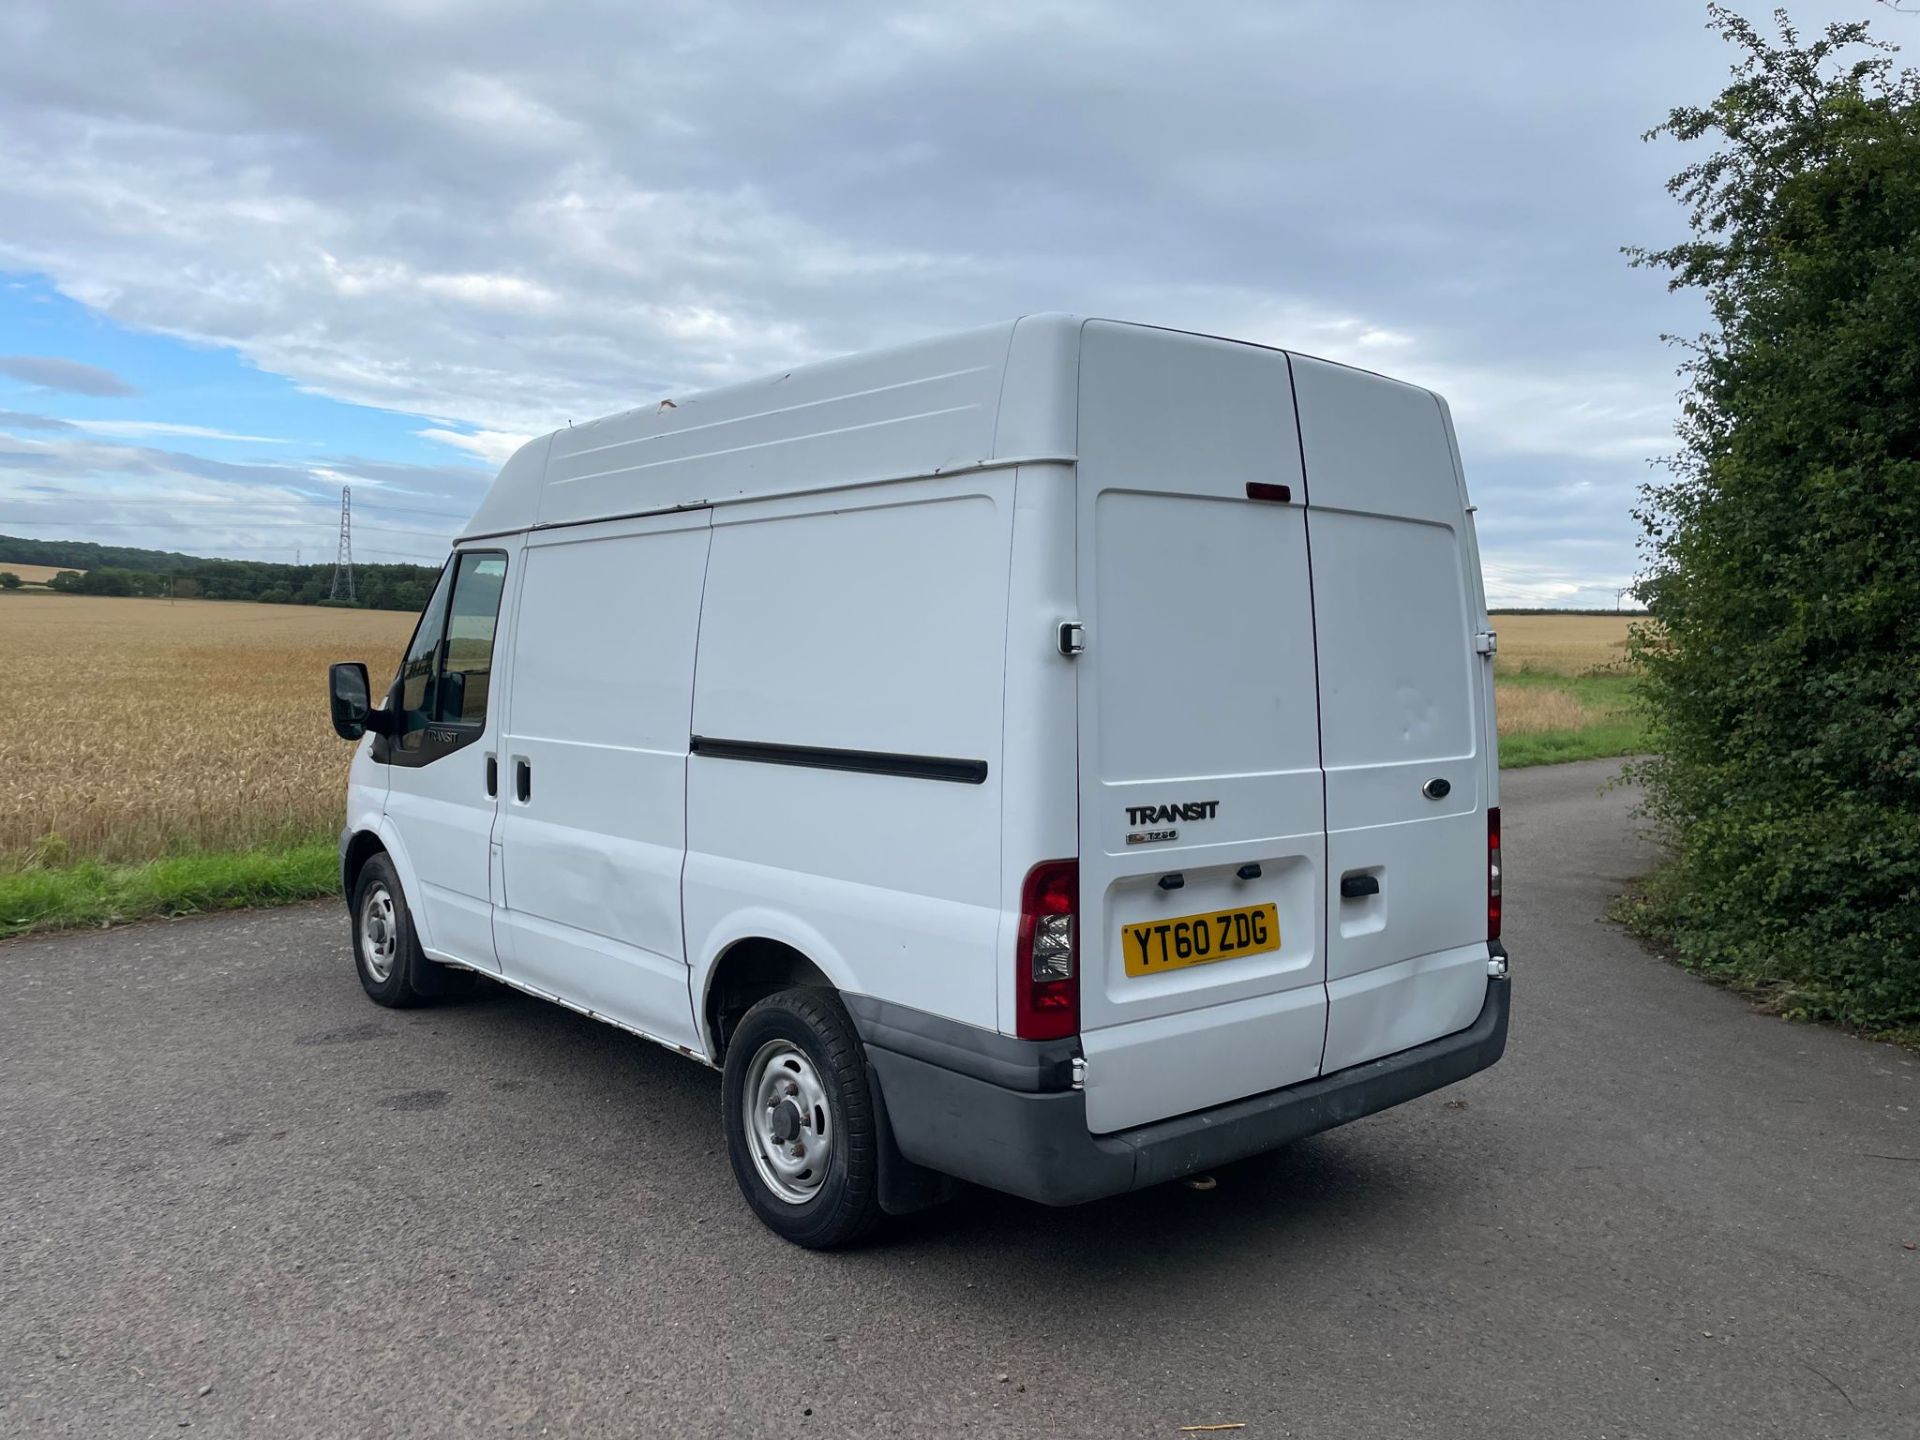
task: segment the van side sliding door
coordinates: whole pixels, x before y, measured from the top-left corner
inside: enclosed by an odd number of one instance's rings
[[[532,532],[526,544],[514,635],[514,683],[509,725],[499,756],[501,814],[498,835],[504,898],[494,917],[507,977],[671,1045],[696,1045],[683,943],[680,886],[685,847],[686,777],[695,649],[710,535],[710,512],[702,510]]]

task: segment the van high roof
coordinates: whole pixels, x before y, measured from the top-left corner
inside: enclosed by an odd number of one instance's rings
[[[806,365],[763,379],[664,400],[534,439],[509,459],[461,539],[526,529],[839,486],[1073,455],[1078,317],[1044,314],[891,349]]]
[[[536,438],[511,456],[461,536],[462,541],[538,528],[958,471],[1076,458],[1078,359],[1083,316],[1041,314],[912,344],[809,364],[766,378],[662,400]]]

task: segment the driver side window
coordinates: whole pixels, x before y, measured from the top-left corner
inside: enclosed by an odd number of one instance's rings
[[[441,645],[445,635],[447,607],[456,561],[451,559],[441,574],[400,667],[398,681],[401,727],[397,742],[402,750],[418,750],[422,732],[432,717],[432,702]]]
[[[430,726],[440,730],[437,749],[457,748],[475,737],[485,724],[495,632],[506,572],[506,555],[493,551],[468,551],[457,553],[443,570],[400,667],[398,682],[400,723],[396,744],[403,753],[421,752]],[[451,726],[471,732],[462,737],[445,733]]]

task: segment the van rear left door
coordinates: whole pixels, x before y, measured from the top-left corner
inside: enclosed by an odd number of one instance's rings
[[[1107,1133],[1297,1082],[1318,1074],[1325,1028],[1323,779],[1320,767],[1311,600],[1299,456],[1286,359],[1280,352],[1140,327],[1091,322],[1083,330],[1080,379],[1077,576],[1088,645],[1079,666],[1081,1027],[1089,1128]]]

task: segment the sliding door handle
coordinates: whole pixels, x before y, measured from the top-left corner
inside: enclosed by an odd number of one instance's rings
[[[529,803],[531,794],[531,775],[529,762],[523,758],[516,758],[514,762],[515,772],[515,794],[520,803]]]
[[[485,787],[487,796],[492,799],[498,795],[498,758],[492,754],[488,754],[485,758]]]

